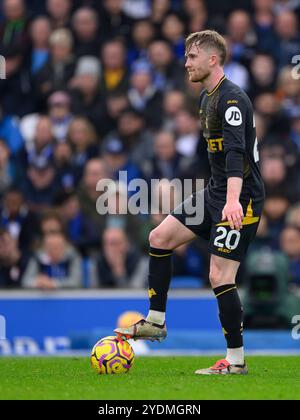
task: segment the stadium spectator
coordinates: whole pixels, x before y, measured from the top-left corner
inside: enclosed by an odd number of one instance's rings
[[[163,121],[162,125],[164,129],[175,130],[175,118],[178,112],[185,108],[185,104],[186,100],[184,93],[182,91],[173,89],[175,90],[170,90],[165,93],[163,99]]]
[[[15,180],[16,174],[16,170],[15,166],[10,158],[10,151],[7,145],[4,140],[0,138],[0,198],[6,190]]]
[[[149,45],[155,36],[155,28],[149,20],[140,20],[134,23],[132,30],[132,40],[129,48],[127,54],[127,61],[130,66],[134,61],[141,60],[147,60],[148,56],[148,49]]]
[[[99,241],[99,234],[97,228],[93,222],[82,214],[78,198],[74,190],[69,192],[60,192],[55,198],[55,205],[56,205],[60,216],[66,228],[67,236],[71,242],[83,256],[87,256],[90,252],[98,247]]]
[[[151,130],[145,128],[145,120],[144,115],[140,112],[129,107],[124,110],[121,113],[118,120],[117,135],[122,140],[126,147],[130,151],[131,157],[133,162],[137,164],[141,161],[141,159],[152,155],[153,149],[153,136]],[[115,137],[115,133],[111,133],[109,137]]]
[[[69,86],[72,90],[72,111],[77,116],[86,117],[95,127],[99,135],[102,135],[104,131],[106,115],[105,103],[105,99],[101,91],[99,83],[101,78],[101,67],[100,62],[96,57],[90,56],[83,56],[78,60],[74,76],[69,82]]]
[[[3,199],[3,205],[1,206],[0,219],[0,226],[6,229],[13,239],[16,240],[21,251],[27,253],[31,251],[37,238],[38,226],[38,218],[36,214],[30,210],[21,191],[13,186],[5,192]]]
[[[9,116],[20,117],[35,111],[36,103],[36,94],[29,66],[27,66],[26,60],[30,54],[24,55],[24,52],[20,46],[7,46],[0,49],[1,57],[5,59],[5,79],[0,79],[0,95],[2,107],[4,114]],[[3,70],[3,60],[2,62],[2,72]]]
[[[100,18],[101,38],[106,41],[117,37],[123,39],[127,43],[130,38],[130,34],[131,30],[132,20],[124,13],[122,8],[123,4],[123,0],[103,0],[102,4],[97,7],[100,7],[100,13],[99,11]]]
[[[78,189],[78,196],[81,208],[83,215],[93,222],[97,227],[99,234],[101,235],[104,229],[105,225],[105,216],[99,215],[96,208],[96,204],[97,200],[101,194],[96,189],[97,183],[103,179],[107,178],[107,174],[104,161],[99,158],[95,158],[88,160],[84,168],[84,171],[81,183]]]
[[[277,36],[276,48],[274,51],[274,55],[280,68],[291,63],[292,56],[299,54],[300,46],[299,23],[297,19],[297,15],[293,11],[285,10],[276,16],[275,21],[275,29]]]
[[[164,19],[171,10],[171,0],[153,0],[152,3],[151,21],[155,26],[157,32],[161,31],[161,28],[164,21]]]
[[[183,0],[183,12],[185,13],[187,22],[187,33],[195,32],[203,30],[206,28],[207,21],[208,19],[208,15],[206,7],[204,0]],[[216,25],[211,24],[211,27],[214,27]],[[214,18],[212,17],[211,21]]]
[[[93,56],[97,57],[99,53],[100,38],[99,31],[99,19],[97,13],[93,8],[84,6],[80,8],[73,14],[72,19],[72,24],[74,35],[74,53],[76,57],[87,56]]]
[[[253,0],[254,14],[254,26],[257,37],[258,45],[260,51],[265,53],[272,54],[276,48],[276,37],[274,29],[274,0]]]
[[[4,22],[0,26],[0,45],[7,48],[16,47],[22,49],[25,55],[28,51],[29,46],[28,27],[28,19],[26,11],[26,5],[23,0],[3,0],[3,6]]]
[[[23,145],[23,139],[19,127],[17,118],[12,115],[5,115],[1,102],[0,104],[0,138],[4,140],[8,147],[11,154],[15,156],[18,151],[20,151]]]
[[[199,248],[198,241],[190,244],[185,244],[179,247],[174,251],[173,260],[174,267],[173,272],[173,276],[188,277],[192,277],[199,280],[199,284],[203,282],[206,275],[207,265],[207,255],[202,254],[204,253]]]
[[[46,5],[46,9],[48,13],[51,23],[51,25],[54,29],[67,28],[70,26],[70,20],[72,3],[71,0],[47,0]]]
[[[129,77],[128,70],[126,64],[126,50],[123,42],[117,39],[113,39],[105,42],[101,49],[102,71],[101,88],[106,94],[110,92],[123,91],[128,89]]]
[[[34,75],[38,73],[48,60],[50,51],[49,46],[49,39],[51,32],[51,27],[50,22],[48,18],[44,16],[37,17],[31,22],[29,31],[32,45],[31,58],[31,73]]]
[[[285,217],[286,213],[288,209],[291,204],[291,201],[289,197],[279,190],[280,191],[273,191],[267,195],[265,202],[264,208],[264,212],[267,219],[268,226],[268,230],[271,237],[273,248],[279,249],[279,239],[280,233],[284,227]]]
[[[21,286],[21,281],[22,277],[27,265],[28,261],[28,256],[18,248],[17,242],[6,229],[0,227],[0,288],[15,288]]]
[[[99,156],[99,145],[97,139],[97,135],[95,130],[92,124],[86,119],[82,117],[75,117],[71,123],[68,130],[67,139],[71,147],[72,157],[71,155],[72,166],[75,174],[76,184],[81,180],[86,162],[90,159]]]
[[[131,160],[124,144],[119,138],[115,138],[111,137],[113,138],[108,139],[104,146],[103,159],[106,165],[108,175],[109,179],[118,180],[120,171],[126,172],[127,185],[133,180],[142,177],[142,174],[138,167]]]
[[[40,162],[34,161],[29,164],[26,178],[23,180],[21,189],[28,203],[30,209],[36,212],[39,212],[46,208],[50,207],[53,203],[53,199],[54,195],[57,190],[58,186],[55,181],[56,175],[55,169],[52,162],[49,161],[45,162]]]
[[[69,94],[63,91],[55,91],[49,96],[48,101],[48,113],[52,126],[53,133],[56,140],[60,142],[65,142],[69,126],[73,118],[70,108],[71,104],[71,100]]]
[[[159,130],[154,137],[154,153],[153,158],[142,161],[141,166],[145,179],[149,182],[153,179],[160,179],[165,178],[171,180],[177,178],[184,178],[185,174],[190,170],[192,162],[192,158],[186,157],[176,151],[176,142],[175,135],[173,132],[165,130]]]
[[[154,83],[157,88],[164,91],[170,89],[182,89],[184,84],[184,71],[183,67],[179,63],[174,56],[172,49],[169,43],[161,39],[152,41],[149,47],[149,59],[151,64],[153,68],[154,76]]]
[[[41,242],[42,238],[46,236],[47,234],[52,233],[61,233],[65,234],[65,227],[64,222],[59,212],[55,208],[55,211],[52,207],[51,209],[43,210],[41,213],[39,223],[39,241]]]
[[[132,71],[128,93],[128,99],[131,107],[138,111],[144,113],[146,124],[149,128],[158,128],[162,122],[162,112],[161,108],[162,98],[162,93],[154,83],[150,66],[145,62],[135,62],[132,67]]]
[[[149,0],[123,0],[122,7],[122,9],[126,15],[133,19],[137,20],[140,19],[149,18],[151,14],[151,9]]]
[[[63,234],[58,232],[56,233],[48,233],[43,239],[42,247],[36,251],[34,255],[30,259],[27,268],[22,279],[22,285],[26,288],[35,288],[43,290],[50,290],[66,288],[77,288],[81,286],[82,277],[81,258],[75,249],[66,240]]]
[[[49,163],[53,160],[53,149],[55,141],[53,134],[53,130],[50,118],[47,116],[41,115],[38,119],[36,127],[35,132],[34,138],[31,147],[27,148],[24,146],[18,155],[18,160],[24,172],[27,168],[31,164],[35,164],[39,166],[44,166]]]
[[[106,96],[106,101],[107,117],[105,127],[105,136],[111,132],[117,129],[118,120],[125,109],[129,107],[129,103],[128,98],[126,92],[120,92],[111,93]]]
[[[141,288],[145,287],[147,275],[147,258],[141,255],[131,246],[124,230],[119,228],[107,228],[103,234],[103,253],[95,260],[95,273],[92,282],[96,287]]]
[[[39,105],[42,109],[46,107],[46,98],[55,90],[64,90],[69,80],[73,77],[75,69],[75,60],[72,53],[73,47],[73,40],[71,32],[68,29],[62,28],[52,32],[49,39],[50,51],[50,55],[47,61],[36,75],[36,85],[38,97],[40,102]]]
[[[276,75],[276,69],[274,60],[272,56],[264,53],[257,53],[253,58],[250,69],[251,73],[251,88],[248,92],[249,96],[253,99],[257,96],[265,91],[275,91],[276,85],[275,87]]]
[[[257,38],[252,26],[250,17],[249,13],[244,10],[234,10],[229,16],[227,22],[227,33],[231,43],[232,53],[232,59],[246,66],[246,68],[249,68],[249,64],[253,58],[257,44]]]
[[[187,109],[181,109],[177,114],[175,118],[176,145],[176,147],[178,152],[185,156],[194,156],[196,151],[199,138],[199,123],[198,119],[194,113]]]
[[[230,39],[227,38],[227,55],[224,68],[224,71],[227,78],[237,84],[238,86],[247,91],[249,88],[249,74],[247,68],[243,65],[233,60],[232,59],[232,45]]]
[[[56,173],[56,177],[58,188],[64,191],[69,191],[73,190],[76,186],[78,182],[76,178],[76,172],[74,167],[72,164],[72,151],[70,143],[58,143],[54,145],[53,157],[53,161],[55,168]]]
[[[289,260],[289,280],[294,284],[300,287],[300,228],[296,226],[292,225],[287,225],[281,233],[280,238],[280,243],[282,251],[286,254]]]
[[[165,39],[172,45],[174,55],[178,60],[182,62],[184,57],[185,51],[185,42],[184,38],[185,30],[185,24],[182,18],[178,14],[174,13],[170,13],[164,18],[164,22],[162,28],[162,34]]]

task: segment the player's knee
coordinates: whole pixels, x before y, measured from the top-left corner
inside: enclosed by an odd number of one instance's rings
[[[159,227],[161,226],[158,226],[158,227],[151,231],[149,235],[149,241],[150,245],[152,248],[163,249],[171,249],[171,245],[169,237],[164,231],[164,230]]]
[[[209,277],[209,278],[212,288],[215,288],[227,283],[227,279],[226,279],[223,271],[218,265],[212,264],[210,268]]]

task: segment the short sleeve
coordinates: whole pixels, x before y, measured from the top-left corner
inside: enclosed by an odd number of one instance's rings
[[[221,97],[218,106],[218,112],[222,121],[223,139],[224,151],[225,155],[229,151],[235,151],[244,153],[245,149],[245,126],[247,111],[247,104],[245,98],[238,92],[226,92]]]

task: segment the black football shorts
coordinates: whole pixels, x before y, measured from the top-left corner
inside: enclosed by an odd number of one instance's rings
[[[172,215],[198,236],[208,240],[208,251],[212,254],[238,261],[242,261],[251,242],[255,237],[263,207],[263,201],[254,204],[251,199],[247,202],[241,202],[244,211],[243,228],[239,231],[235,229],[231,229],[228,221],[222,221],[222,212],[224,204],[217,208],[211,205],[203,189],[194,193],[173,210]],[[195,217],[196,213],[196,204],[200,203],[202,210],[199,212],[200,216]]]

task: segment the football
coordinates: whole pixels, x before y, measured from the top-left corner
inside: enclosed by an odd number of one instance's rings
[[[134,351],[129,343],[120,339],[115,336],[108,336],[99,340],[94,346],[91,353],[91,365],[94,370],[99,374],[114,374],[127,373],[133,365],[135,357]]]

